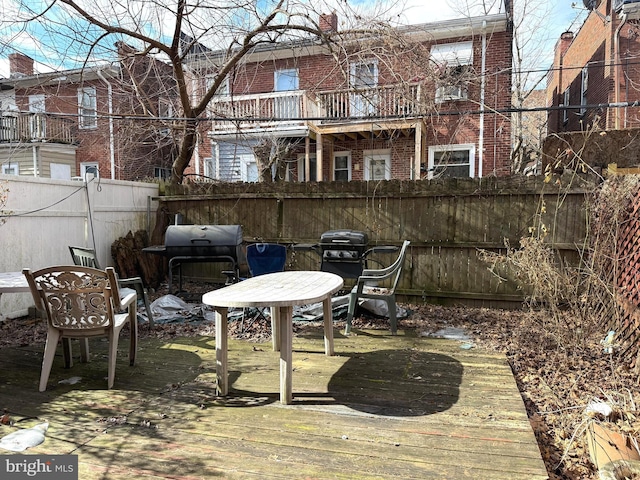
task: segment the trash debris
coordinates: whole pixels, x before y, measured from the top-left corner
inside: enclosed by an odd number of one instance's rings
[[[475,347],[475,345],[474,344],[470,342],[467,342],[460,345],[460,349],[467,350],[469,350]]]
[[[205,316],[203,304],[191,304],[174,295],[169,294],[160,297],[151,303],[150,308],[154,316],[154,321],[159,323],[182,322],[191,318],[200,320],[204,320]]]
[[[0,438],[0,448],[11,451],[20,452],[32,447],[39,445],[45,441],[45,432],[48,430],[49,422],[44,422],[33,427],[16,431]]]
[[[612,331],[609,331],[606,337],[600,342],[603,346],[605,353],[609,353],[609,354],[613,353],[615,336],[615,331],[611,330]]]
[[[74,385],[78,383],[82,380],[82,377],[74,376],[69,378],[61,380],[57,383],[62,384]]]
[[[585,413],[592,414],[600,414],[606,418],[610,416],[613,411],[612,407],[608,404],[598,399],[594,399],[589,403],[585,409]]]
[[[424,332],[420,335],[430,337],[450,339],[463,341],[464,342],[471,343],[471,339],[468,335],[463,329],[454,327],[446,327],[433,333]]]

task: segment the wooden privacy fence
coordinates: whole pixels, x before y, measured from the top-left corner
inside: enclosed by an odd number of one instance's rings
[[[594,188],[584,181],[582,186],[566,187],[544,183],[541,179],[515,177],[479,179],[446,179],[435,181],[413,181],[230,184],[205,183],[167,187],[166,195],[159,198],[160,206],[170,216],[180,213],[185,224],[241,224],[246,243],[261,241],[289,244],[317,242],[324,231],[350,229],[366,232],[370,245],[399,245],[406,239],[412,241],[398,293],[404,301],[508,308],[522,305],[524,291],[507,277],[499,279],[481,258],[481,250],[496,252],[505,251],[505,240],[516,248],[520,238],[530,235],[531,228],[539,228],[542,221],[550,233],[546,238],[567,262],[578,262],[577,246],[584,241],[586,228],[584,198]],[[290,252],[288,269],[317,269],[321,259],[313,252]],[[218,265],[186,265],[193,276],[216,276]],[[373,260],[389,263],[390,258],[381,256]]]

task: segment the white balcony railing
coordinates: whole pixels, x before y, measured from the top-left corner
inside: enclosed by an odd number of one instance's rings
[[[282,130],[305,126],[307,121],[321,123],[372,117],[401,117],[418,115],[422,109],[420,99],[421,90],[418,84],[375,87],[356,90],[337,90],[320,92],[313,94],[303,91],[276,92],[250,95],[224,96],[214,98],[210,106],[210,117],[214,119],[211,126],[214,131],[226,131],[239,129],[265,129]]]
[[[74,123],[71,119],[59,117],[44,113],[33,113],[29,112],[13,113],[0,115],[0,142],[45,142],[64,143],[68,144],[74,142],[73,127]]]

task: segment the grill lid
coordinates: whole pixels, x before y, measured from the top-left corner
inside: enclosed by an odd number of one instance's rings
[[[171,225],[167,227],[165,235],[165,245],[167,248],[178,247],[195,247],[202,248],[224,246],[238,246],[242,244],[242,230],[240,225]]]
[[[346,229],[341,230],[333,230],[324,232],[321,236],[320,242],[324,248],[332,248],[332,249],[344,247],[351,248],[355,246],[366,246],[369,241],[365,232]]]

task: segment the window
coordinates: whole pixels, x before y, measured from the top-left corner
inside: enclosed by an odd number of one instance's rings
[[[282,94],[275,97],[274,113],[275,118],[284,119],[294,119],[300,117],[299,99],[302,98],[298,95],[286,94]],[[286,92],[297,91],[299,88],[299,78],[297,69],[283,69],[274,71],[274,92]]]
[[[437,68],[440,76],[436,89],[436,94],[435,99],[438,104],[446,101],[463,100],[468,98],[468,86],[469,76],[473,62],[473,47],[472,42],[456,42],[458,43],[440,44],[433,45],[431,49],[431,59]]]
[[[89,180],[92,178],[99,178],[99,167],[97,162],[91,162],[89,163],[81,163],[81,176],[84,181]]]
[[[391,156],[389,151],[364,151],[364,180],[378,181],[381,180],[391,180]]]
[[[170,131],[169,125],[172,123],[170,119],[174,116],[173,111],[173,106],[171,102],[165,98],[160,98],[158,106],[158,117],[162,123],[162,127],[158,129],[159,134],[168,135]]]
[[[454,177],[463,178],[474,177],[475,160],[474,156],[475,148],[475,144],[460,144],[456,145],[435,146],[429,147],[428,160],[428,179],[443,177]]]
[[[309,156],[309,162],[310,172],[308,181],[312,182],[317,181],[317,162],[315,153]],[[305,155],[303,154],[298,156],[298,179],[301,183],[307,181],[305,177]]]
[[[588,67],[584,67],[582,70],[581,83],[581,102],[580,115],[584,115],[586,112],[587,99],[588,79]]]
[[[564,93],[564,97],[562,105],[566,107],[570,105],[570,89],[568,86]],[[563,114],[563,119],[562,117],[563,124],[567,124],[569,117],[568,112],[568,108],[565,108],[562,110]]]
[[[217,175],[216,162],[214,158],[208,157],[203,159],[204,167],[204,176],[208,179],[216,179]]]
[[[29,111],[35,114],[30,119],[31,138],[41,140],[46,138],[46,117],[40,114],[45,112],[45,95],[41,94],[37,94],[35,95],[29,95],[28,99],[29,103]]]
[[[97,112],[96,91],[95,87],[85,87],[78,90],[79,110],[79,124],[80,128],[97,128]]]
[[[372,116],[377,114],[377,103],[378,101],[376,88],[378,84],[378,65],[377,60],[352,63],[350,66],[350,86],[354,91],[350,96],[350,116],[356,117],[363,116]]]
[[[255,158],[252,154],[241,154],[237,157],[239,158],[241,170],[240,171],[241,181],[246,182],[259,182],[259,174],[257,164]]]
[[[351,156],[349,152],[341,152],[339,153],[334,153],[334,180],[346,182],[351,180]]]
[[[154,168],[154,178],[165,180],[169,179],[171,176],[171,168],[155,167]]]
[[[4,163],[6,164],[2,164],[2,172],[3,174],[12,175],[19,175],[19,167],[18,163]]]
[[[221,83],[218,87],[215,93],[216,96],[226,96],[230,95],[229,80],[227,76]],[[206,89],[209,90],[213,84],[216,77],[215,75],[208,75],[206,78]]]
[[[35,95],[29,95],[28,99],[29,105],[29,112],[36,113],[43,113],[46,111],[45,104],[45,95],[41,94],[37,94]]]

